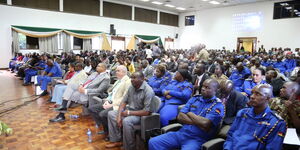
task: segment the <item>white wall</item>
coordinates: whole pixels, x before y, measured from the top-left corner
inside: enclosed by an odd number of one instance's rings
[[[123,34],[128,35],[137,34],[150,35],[161,36],[162,40],[168,36],[173,37],[178,32],[178,27],[175,27],[142,22],[117,19],[102,17],[84,15],[67,13],[50,11],[40,10],[25,8],[2,5],[0,5],[0,21],[1,19],[0,28],[0,68],[8,68],[8,63],[12,56],[11,53],[11,45],[12,41],[11,32],[11,25],[29,26],[36,27],[62,28],[67,29],[87,30],[94,31],[101,31],[109,33],[110,24],[114,24],[117,34]]]
[[[250,4],[219,8],[211,9],[188,13],[181,14],[179,20],[180,20],[179,27],[180,27],[179,32],[179,47],[184,48],[190,48],[193,44],[198,43],[205,43],[208,49],[221,49],[223,45],[228,49],[236,49],[237,37],[257,37],[260,42],[258,46],[262,45],[269,50],[272,47],[289,47],[293,49],[299,47],[300,47],[300,18],[284,19],[273,20],[273,12],[274,2],[261,2],[259,3],[254,3]],[[262,12],[263,19],[262,20],[262,27],[259,31],[245,32],[237,32],[233,30],[233,25],[232,18],[233,14],[248,13],[251,12]],[[195,15],[195,26],[184,26],[184,17],[189,15]]]

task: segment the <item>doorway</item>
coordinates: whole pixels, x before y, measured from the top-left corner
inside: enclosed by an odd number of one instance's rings
[[[256,51],[257,41],[257,37],[238,37],[237,40],[237,50],[238,54],[240,52],[248,52],[252,53]]]

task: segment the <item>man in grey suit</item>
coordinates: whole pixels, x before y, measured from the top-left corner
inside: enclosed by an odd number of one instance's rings
[[[78,87],[70,87],[66,89],[63,96],[63,99],[62,106],[56,110],[60,112],[55,118],[48,120],[51,122],[60,122],[65,121],[65,117],[64,114],[67,110],[67,105],[68,101],[73,101],[82,104],[86,104],[88,101],[89,95],[93,95],[97,94],[100,95],[107,91],[109,87],[110,82],[110,78],[107,72],[106,71],[106,64],[104,63],[99,63],[96,69],[96,72],[93,73],[89,76],[88,77],[86,81]]]
[[[143,72],[145,79],[146,80],[147,80],[153,76],[154,70],[152,66],[148,64],[150,63],[146,60],[143,60],[141,63],[142,69],[143,67]]]

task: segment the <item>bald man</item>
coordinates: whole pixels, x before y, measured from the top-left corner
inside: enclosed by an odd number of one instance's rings
[[[276,111],[287,123],[288,127],[293,128],[297,128],[299,131],[300,129],[300,117],[299,119],[300,113],[300,101],[295,97],[299,95],[299,84],[296,82],[286,82],[283,86],[280,91],[280,97],[273,98],[270,103],[270,105],[271,109]]]
[[[225,114],[224,110],[224,106],[221,102],[216,96],[217,91],[219,84],[216,80],[212,79],[208,79],[204,81],[203,86],[201,91],[201,95],[193,96],[181,110],[181,111],[177,117],[178,121],[184,125],[179,131],[175,132],[170,132],[150,139],[149,144],[149,150],[157,150],[180,149],[200,149],[202,144],[214,137],[220,125],[221,121]]]
[[[252,90],[252,95],[250,96],[250,100],[248,104],[252,107],[250,108],[245,108],[239,111],[228,133],[227,134],[227,138],[224,144],[224,150],[232,150],[249,149],[264,150],[266,149],[281,150],[283,141],[286,131],[286,123],[281,117],[276,114],[269,108],[268,103],[271,99],[272,95],[272,87],[267,84],[261,84],[256,86]]]
[[[239,110],[240,110],[246,107],[246,105],[249,99],[244,95],[234,89],[234,86],[232,81],[230,80],[222,80],[220,84],[220,93],[218,97],[219,97],[225,106],[226,110],[225,116],[223,122],[224,124],[228,125],[232,124]]]

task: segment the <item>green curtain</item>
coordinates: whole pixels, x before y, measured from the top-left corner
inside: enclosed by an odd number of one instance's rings
[[[19,33],[21,33],[27,36],[36,37],[38,38],[43,37],[49,37],[57,34],[63,31],[62,29],[52,28],[36,27],[20,26],[14,26],[13,24],[12,29]]]
[[[162,41],[160,36],[156,36],[142,35],[135,35],[135,37],[140,39],[143,41],[141,42],[149,43],[153,43],[158,42],[159,45],[162,45]]]

